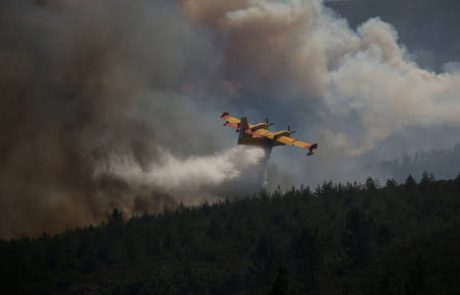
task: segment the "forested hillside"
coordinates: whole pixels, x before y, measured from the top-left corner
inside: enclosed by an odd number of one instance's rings
[[[423,173],[425,169],[429,169],[436,177],[446,179],[454,177],[458,172],[458,168],[460,164],[460,144],[456,144],[452,149],[444,150],[440,149],[428,151],[420,151],[411,156],[406,154],[401,159],[397,159],[381,163],[381,169],[396,179],[402,180],[410,173],[416,177],[420,177]]]
[[[419,184],[411,176],[402,185],[392,181],[382,184],[369,178],[365,184],[339,184],[327,183],[314,189],[302,188],[270,194],[263,192],[250,198],[191,208],[181,207],[176,211],[153,215],[138,216],[124,221],[121,211],[114,211],[106,224],[80,229],[70,229],[60,235],[21,239],[0,242],[0,294],[287,294],[457,294],[460,287],[460,176],[453,180],[435,180],[426,172]]]

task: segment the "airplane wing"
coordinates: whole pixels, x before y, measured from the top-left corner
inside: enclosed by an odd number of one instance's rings
[[[301,148],[307,149],[310,151],[306,154],[309,156],[314,154],[314,150],[317,149],[318,145],[319,144],[311,144],[297,140],[293,138],[285,136],[281,136],[275,139],[275,140],[286,145],[295,146]]]
[[[313,155],[314,151],[318,146],[318,144],[311,144],[297,140],[293,138],[286,136],[284,136],[276,137],[274,133],[269,131],[266,129],[260,129],[251,133],[252,136],[257,137],[265,137],[269,139],[274,140],[280,143],[285,145],[294,146],[305,149],[308,149],[309,151],[307,155]]]
[[[224,126],[227,126],[235,129],[239,129],[240,119],[230,116],[228,112],[224,112],[221,116],[221,120],[222,119],[225,121]]]
[[[286,145],[295,146],[300,148],[304,148],[306,149],[310,147],[312,145],[305,142],[300,141],[290,137],[284,136],[282,136],[278,138],[275,140]]]
[[[235,117],[230,116],[228,112],[225,112],[219,117],[225,121],[224,126],[226,126],[239,130],[240,126],[241,120]],[[248,127],[246,128],[251,128],[255,126],[246,122],[248,124],[244,126]],[[251,133],[247,132],[245,132],[249,134]]]

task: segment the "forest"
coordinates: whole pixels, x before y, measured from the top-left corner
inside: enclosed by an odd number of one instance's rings
[[[365,183],[337,183],[327,182],[315,188],[303,187],[269,193],[262,191],[251,197],[203,205],[193,208],[181,206],[176,210],[154,215],[146,214],[125,219],[122,211],[115,209],[104,224],[72,229],[52,236],[45,233],[39,237],[4,240],[0,241],[0,294],[345,294],[457,294],[460,287],[460,176],[451,180],[435,180],[431,174],[425,172],[418,183],[411,175],[402,184],[390,179],[385,184],[369,177]]]

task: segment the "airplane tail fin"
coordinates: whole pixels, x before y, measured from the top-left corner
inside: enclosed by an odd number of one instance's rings
[[[249,126],[248,122],[247,117],[241,117],[240,123],[239,126],[239,136],[240,138],[246,135],[245,130],[246,132],[246,128],[247,130]]]
[[[314,144],[312,144],[309,148],[309,153],[308,151],[307,156],[312,156],[314,154],[314,150],[318,148],[318,144],[316,143]]]

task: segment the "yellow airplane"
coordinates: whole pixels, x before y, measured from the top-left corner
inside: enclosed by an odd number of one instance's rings
[[[268,128],[274,123],[269,123],[267,118],[265,123],[250,124],[245,116],[240,119],[230,116],[228,112],[224,112],[220,117],[225,121],[224,126],[234,128],[239,133],[238,144],[245,145],[253,145],[270,147],[282,145],[286,145],[295,146],[301,148],[308,149],[307,157],[314,154],[314,150],[318,147],[318,143],[311,144],[294,139],[290,136],[296,131],[291,131],[289,127],[285,130],[274,132],[269,131]]]

